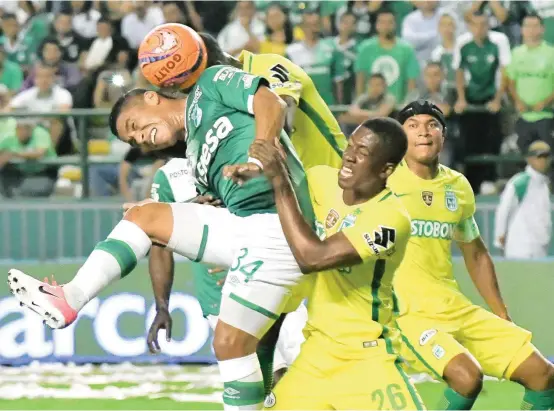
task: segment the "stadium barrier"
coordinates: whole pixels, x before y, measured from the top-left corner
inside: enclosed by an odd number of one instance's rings
[[[173,317],[173,339],[169,344],[165,340],[165,335],[159,335],[163,354],[149,355],[146,344],[146,333],[156,313],[146,264],[140,263],[134,272],[113,285],[85,307],[76,322],[67,329],[52,331],[46,327],[36,315],[28,310],[22,310],[14,297],[10,295],[6,287],[0,287],[0,364],[18,365],[36,361],[63,361],[81,363],[132,362],[209,363],[214,361],[211,345],[212,335],[207,323],[202,317],[200,307],[194,295],[193,266],[187,263],[177,263],[173,292],[170,305]],[[511,315],[515,322],[533,332],[533,342],[545,355],[554,356],[554,331],[550,324],[544,322],[545,314],[554,310],[554,301],[551,297],[552,283],[551,261],[526,262],[501,260],[497,262],[499,282]],[[77,264],[49,264],[17,266],[35,277],[54,274],[60,282],[68,281],[78,268]],[[454,271],[463,291],[477,304],[483,304],[466,272],[463,262],[457,257],[454,262]]]
[[[120,161],[120,157],[109,156],[104,158],[100,156],[89,156],[88,149],[88,144],[89,137],[88,128],[89,120],[94,117],[109,117],[110,109],[98,109],[74,109],[69,111],[51,112],[32,112],[24,111],[0,112],[0,119],[11,117],[20,118],[24,117],[43,118],[72,118],[76,124],[77,138],[75,145],[79,155],[70,155],[64,156],[54,159],[43,160],[40,162],[51,165],[79,165],[81,169],[82,199],[90,198],[89,165],[93,163],[112,163]],[[514,163],[520,163],[524,160],[518,155],[486,155],[470,156],[465,159],[465,162],[469,164],[486,164],[495,163],[501,170],[504,165]],[[348,111],[349,106],[345,105],[329,106],[334,115]],[[465,111],[477,112],[486,111],[485,106],[473,105],[469,105]]]
[[[88,255],[97,243],[105,238],[122,216],[121,202],[114,201],[71,201],[35,200],[26,202],[10,201],[0,203],[0,261],[19,261],[24,260],[53,261],[82,259]],[[476,218],[485,242],[494,255],[500,255],[500,250],[493,247],[494,223],[494,215],[498,197],[483,197],[478,200]],[[554,255],[554,243],[550,249],[550,255]],[[458,248],[454,246],[453,252],[459,256]]]

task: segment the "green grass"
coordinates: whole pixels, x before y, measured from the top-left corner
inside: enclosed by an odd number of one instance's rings
[[[164,410],[207,410],[212,409],[221,410],[222,406],[216,403],[194,402],[179,402],[164,398],[156,399],[135,397],[131,399],[121,400],[89,399],[84,400],[70,399],[30,399],[6,400],[0,401],[0,409],[23,410],[39,409],[44,410]],[[474,407],[477,410],[515,410],[519,409],[523,393],[522,387],[510,382],[486,381],[483,391]],[[446,385],[437,383],[420,383],[417,387],[428,408],[433,409],[438,402]]]

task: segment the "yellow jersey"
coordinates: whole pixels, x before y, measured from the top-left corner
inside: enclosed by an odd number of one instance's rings
[[[343,191],[338,184],[338,170],[324,165],[309,170],[307,174],[313,204],[317,220],[316,224],[318,235],[323,239],[339,232],[344,234],[359,254],[363,263],[352,267],[330,270],[314,274],[314,284],[308,299],[308,322],[304,332],[309,335],[316,333],[335,346],[337,354],[348,358],[358,358],[369,353],[367,349],[376,345],[378,339],[384,336],[384,326],[391,321],[393,310],[393,297],[392,284],[393,276],[403,257],[410,233],[410,219],[402,202],[387,188],[366,203],[350,206],[343,203]]]
[[[476,207],[474,194],[468,181],[462,174],[440,164],[438,175],[432,180],[421,179],[413,173],[403,160],[388,181],[388,185],[405,205],[411,218],[411,236],[404,260],[397,272],[394,282],[394,288],[398,301],[400,313],[416,312],[440,313],[469,302],[459,289],[453,275],[451,253],[452,240],[464,242],[469,242],[479,237],[479,231],[474,219]]]
[[[289,136],[305,168],[309,169],[319,165],[327,165],[339,168],[342,162],[342,153],[346,146],[347,142],[336,119],[319,94],[312,80],[301,68],[282,56],[275,54],[264,54],[256,55],[244,50],[239,57],[245,71],[265,78],[270,84],[271,89],[280,96],[290,96],[297,103],[297,109],[295,113],[292,135]]]

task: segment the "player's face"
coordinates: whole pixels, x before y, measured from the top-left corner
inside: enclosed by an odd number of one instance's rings
[[[379,179],[383,179],[387,176],[383,175],[385,164],[379,160],[379,154],[380,142],[378,137],[370,130],[360,125],[354,132],[349,139],[347,148],[344,152],[343,157],[342,166],[339,172],[339,186],[344,190],[354,190],[358,192],[364,192],[368,188],[374,187],[375,181]]]
[[[175,145],[177,140],[177,134],[173,129],[169,120],[171,116],[163,102],[155,92],[147,92],[142,100],[130,102],[119,115],[116,126],[118,134],[120,139],[134,146],[139,147],[147,151],[160,150]]]
[[[425,114],[419,114],[411,117],[407,119],[403,126],[408,138],[408,146],[406,156],[420,163],[429,164],[436,160],[442,148],[444,140],[442,125],[432,116]]]

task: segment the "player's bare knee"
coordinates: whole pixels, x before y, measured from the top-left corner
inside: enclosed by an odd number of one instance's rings
[[[214,335],[213,345],[214,351],[217,359],[220,361],[243,357],[255,353],[257,348],[258,340],[253,336],[237,328],[231,326],[219,320]]]
[[[482,389],[483,385],[483,373],[479,364],[471,356],[464,354],[460,354],[451,360],[445,369],[444,374],[444,379],[452,389],[462,396],[469,398],[473,398],[477,396]]]
[[[164,243],[168,242],[172,232],[172,219],[171,208],[167,204],[157,203],[151,203],[140,206],[136,206],[127,211],[124,217],[125,220],[132,222],[142,229],[150,238],[159,242]]]
[[[554,366],[540,354],[535,352],[528,358],[515,370],[510,379],[522,385],[529,390],[538,391],[542,391],[552,389],[554,388]]]

